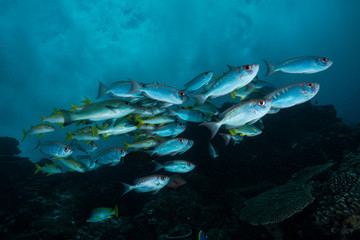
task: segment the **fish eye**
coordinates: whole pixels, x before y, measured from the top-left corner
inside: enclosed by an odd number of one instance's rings
[[[188,162],[187,165],[187,166],[191,167],[189,166],[192,166],[192,163]]]
[[[321,57],[320,60],[324,63],[326,63],[330,60],[324,57]]]
[[[249,71],[251,70],[251,66],[249,65],[245,65],[243,68],[244,70]]]
[[[200,114],[204,117],[206,115],[203,113]]]
[[[68,152],[69,150],[68,146],[67,148],[66,146],[64,149],[65,152]]]
[[[256,103],[260,106],[265,106],[265,102],[266,103],[264,100],[260,100]]]
[[[166,178],[165,176],[161,176],[160,178],[163,182]]]
[[[180,97],[184,97],[185,95],[183,91],[179,91],[178,94]]]
[[[306,83],[307,86],[311,88],[314,86],[313,83]]]
[[[184,125],[181,123],[179,123],[179,126],[182,127]]]
[[[209,73],[210,72],[205,72],[205,75],[208,75]]]
[[[126,105],[129,105],[131,103],[129,102],[125,102]]]
[[[182,140],[181,138],[177,140],[181,143],[183,143],[183,139]]]

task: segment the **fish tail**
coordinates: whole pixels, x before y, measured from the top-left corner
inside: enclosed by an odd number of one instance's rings
[[[140,91],[140,87],[141,87],[139,83],[138,84],[135,80],[131,80],[132,85],[131,90],[127,93],[129,94],[136,93]]]
[[[140,123],[137,125],[137,129],[139,129],[143,124],[144,122],[145,121],[139,118],[136,118],[138,119],[134,119]]]
[[[85,103],[83,104],[88,105],[92,104],[91,100],[88,99],[90,98],[88,98],[85,96],[84,95],[85,100],[81,101],[79,102],[81,103]]]
[[[67,136],[65,140],[66,141],[72,140],[71,139],[75,136],[69,131],[67,131],[66,135],[67,133]]]
[[[91,126],[92,134],[93,138],[94,137],[100,134],[98,133],[99,131],[99,129],[93,126]]]
[[[225,142],[225,146],[227,146],[229,143],[231,138],[228,134],[220,133],[219,136],[220,134]]]
[[[41,115],[40,114],[41,119],[41,123],[42,123],[47,119]]]
[[[35,170],[34,174],[36,174],[40,171],[41,167],[41,166],[36,163],[35,166],[36,166],[36,170]]]
[[[176,115],[175,111],[171,109],[167,109],[168,115],[171,116],[176,116]]]
[[[231,91],[231,96],[234,100],[236,98],[236,94],[234,90],[232,93]]]
[[[214,137],[218,131],[221,125],[221,123],[219,122],[205,122],[201,124],[200,125],[200,126],[204,126],[208,128],[210,130],[211,134],[211,139],[214,138]]]
[[[41,141],[39,139],[37,146],[33,149],[35,150],[39,148],[41,144]]]
[[[161,164],[155,161],[152,162],[155,164],[155,169],[152,171],[155,172],[165,167]]]
[[[76,105],[72,104],[71,103],[72,109],[69,111],[72,112],[78,110],[80,107]]]
[[[130,147],[130,144],[125,142],[122,143],[125,145],[125,149],[126,149]]]
[[[27,133],[25,129],[23,129],[24,137],[23,135],[22,142],[25,140]]]
[[[99,87],[97,99],[106,95],[108,92],[107,92],[109,88],[103,84],[100,80],[98,80],[99,84]]]
[[[229,129],[229,133],[230,132],[232,136],[235,136],[237,133],[235,129]]]
[[[263,59],[263,60],[265,63],[267,67],[267,71],[266,76],[270,76],[272,74],[276,71],[274,66],[267,61],[268,60]]]
[[[62,123],[58,123],[58,124],[62,130],[63,127],[64,129],[64,124]]]
[[[125,183],[121,183],[123,184],[125,189],[121,196],[120,197],[124,196],[126,194],[132,190],[133,190],[134,187],[131,185]]]
[[[207,98],[208,97],[204,96],[204,94],[200,94],[196,95],[191,95],[191,97],[193,97],[196,101],[198,105],[200,105],[204,104]]]
[[[71,124],[76,121],[75,116],[76,118],[76,114],[66,110],[60,110],[64,118],[64,126],[70,125]]]
[[[118,217],[118,205],[116,205],[114,209],[114,214],[116,217],[117,219]]]

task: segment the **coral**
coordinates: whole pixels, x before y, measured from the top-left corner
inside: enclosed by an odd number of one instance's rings
[[[278,223],[292,216],[303,209],[315,200],[311,193],[311,185],[308,183],[311,178],[320,173],[328,169],[333,164],[324,164],[305,169],[295,174],[293,179],[284,184],[274,188],[255,197],[247,201],[245,206],[240,213],[240,219],[247,221],[253,225],[263,225],[275,223]]]
[[[331,176],[326,183],[327,191],[328,192],[319,203],[319,206],[314,214],[316,224],[323,226],[330,230],[331,233],[338,233],[342,235],[349,234],[356,230],[360,230],[360,177],[358,174],[350,172],[339,172]]]

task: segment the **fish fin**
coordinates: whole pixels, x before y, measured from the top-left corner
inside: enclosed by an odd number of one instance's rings
[[[231,92],[231,96],[234,100],[236,98],[236,94],[235,91],[233,91]]]
[[[40,114],[41,119],[41,123],[42,123],[47,119],[41,115]]]
[[[37,146],[33,149],[35,150],[39,148],[41,144],[41,141],[39,139]]]
[[[191,95],[191,97],[193,97],[196,101],[198,105],[200,105],[204,104],[207,98],[203,95],[205,94],[199,94],[197,95]]]
[[[67,133],[67,136],[65,140],[65,141],[69,141],[69,140],[73,139],[74,135],[69,131],[67,131],[66,135]]]
[[[110,110],[111,110],[115,112],[117,108],[118,107],[110,106],[104,106]]]
[[[110,135],[106,134],[104,135],[103,136],[104,140],[107,141],[109,140]]]
[[[23,135],[22,142],[25,140],[27,133],[25,129],[23,129],[24,137]]]
[[[44,135],[44,133],[42,133],[38,134],[39,137],[43,137]]]
[[[230,71],[236,68],[237,67],[232,66],[228,64],[226,64],[229,69],[229,71]]]
[[[222,133],[218,134],[222,137],[225,142],[225,146],[227,146],[229,143],[231,139],[231,136],[230,138],[229,134]]]
[[[60,110],[60,111],[62,114],[64,118],[64,126],[67,126],[73,123],[74,121],[75,123],[75,120],[76,114],[66,110]]]
[[[54,113],[58,113],[59,111],[56,107],[52,108],[54,109]]]
[[[263,60],[265,63],[267,67],[267,71],[266,76],[270,76],[272,74],[276,71],[274,66],[264,59]]]
[[[221,77],[216,76],[214,77],[216,80],[220,78]]]
[[[114,214],[117,219],[118,217],[118,208],[117,204],[114,208]]]
[[[157,193],[161,190],[159,189],[152,191],[152,194],[156,194]]]
[[[53,175],[53,173],[48,173],[47,176],[49,176]]]
[[[214,137],[218,131],[221,125],[220,122],[205,122],[199,125],[200,126],[204,126],[208,128],[210,130],[211,134],[211,139],[214,138]]]
[[[232,129],[229,129],[230,134],[233,136],[235,136],[237,134],[236,130]]]
[[[126,194],[135,188],[132,186],[132,185],[124,183],[122,183],[125,189],[123,193],[122,193],[120,197],[124,196]]]
[[[128,149],[130,146],[131,145],[125,142],[122,143],[125,145],[125,149]]]
[[[58,123],[58,124],[62,130],[63,127],[64,129],[64,124],[62,123]]]
[[[151,161],[155,164],[155,169],[152,171],[155,172],[165,167],[164,166],[164,165],[161,164],[155,161]]]
[[[139,118],[134,119],[140,123],[137,125],[137,129],[138,129],[144,124],[144,120],[143,120]]]
[[[186,104],[185,109],[192,109],[194,107],[192,106],[187,105]]]
[[[128,94],[136,93],[140,91],[140,87],[141,87],[139,83],[138,84],[135,80],[131,80],[131,82],[132,86],[130,92],[129,90]]]
[[[241,133],[242,134],[238,134],[241,136],[245,136],[245,134]]]
[[[99,87],[97,99],[106,95],[108,90],[109,90],[109,88],[103,84],[100,80],[98,80],[99,84]]]
[[[168,113],[168,116],[176,116],[176,112],[175,111],[171,109],[167,109]]]
[[[36,166],[36,170],[35,170],[34,174],[36,174],[40,171],[41,167],[40,165],[36,163],[35,166]]]

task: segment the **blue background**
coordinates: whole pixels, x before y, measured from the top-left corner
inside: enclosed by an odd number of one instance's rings
[[[46,0],[24,1],[2,0],[0,4],[0,136],[9,136],[21,139],[23,135],[22,130],[40,122],[40,114],[47,117],[53,111],[53,107],[70,109],[70,104],[78,104],[85,96],[95,100],[98,87],[97,78],[109,86],[112,82],[131,78],[144,83],[155,81],[182,89],[185,83],[201,72],[211,70],[218,76],[227,70],[226,64],[238,66],[249,63],[261,63],[259,77],[280,87],[296,82],[311,81],[321,83],[321,88],[314,100],[318,100],[320,105],[333,104],[344,121],[349,124],[357,123],[360,118],[360,109],[358,105],[360,56],[359,45],[360,1],[322,1],[318,0],[286,1],[219,1],[215,0],[181,1],[50,1]],[[293,75],[276,73],[269,77],[264,77],[266,70],[263,58],[274,64],[293,57],[315,55],[331,58],[335,62],[327,71],[309,75]],[[28,143],[34,148],[37,140],[33,138],[20,146],[23,150]],[[232,99],[226,96],[218,100],[219,103]]]

